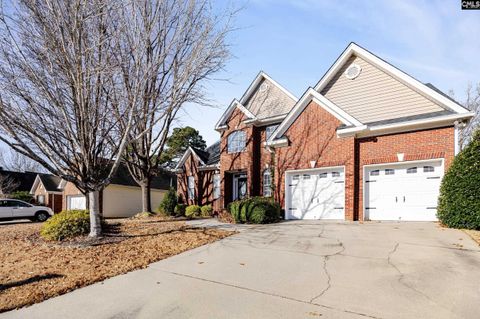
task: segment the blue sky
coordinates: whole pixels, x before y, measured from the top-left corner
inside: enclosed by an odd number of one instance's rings
[[[461,11],[459,0],[424,1],[420,0],[372,1],[274,0],[232,1],[238,7],[243,7],[236,19],[236,25],[239,29],[231,35],[229,39],[234,57],[228,62],[226,71],[217,76],[229,81],[215,81],[208,84],[209,95],[217,106],[213,108],[188,105],[178,122],[179,126],[189,125],[198,129],[209,145],[219,139],[219,135],[213,127],[233,98],[239,98],[260,70],[264,71],[298,97],[310,86],[314,86],[347,45],[353,41],[374,53],[423,82],[431,82],[443,91],[454,90],[457,98],[461,100],[468,83],[480,82],[480,43],[479,39],[480,21],[480,11]],[[216,5],[223,7],[225,0],[216,0]]]

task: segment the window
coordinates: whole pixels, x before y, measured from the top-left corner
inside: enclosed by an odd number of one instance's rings
[[[278,125],[273,125],[266,127],[266,140],[270,140],[269,139],[272,135],[272,133],[276,130],[279,125],[277,124]]]
[[[385,169],[385,175],[393,175],[395,174],[395,170],[393,169]]]
[[[264,197],[268,197],[272,196],[272,184],[271,171],[268,169],[266,169],[263,174],[263,195]]]
[[[292,179],[295,180],[299,180],[300,175],[299,177],[299,175],[294,175]]]
[[[319,178],[327,178],[327,173],[320,173],[319,176]]]
[[[213,195],[214,199],[216,199],[220,198],[220,174],[215,174],[213,177]]]
[[[235,153],[244,151],[246,146],[246,133],[243,131],[233,131],[228,137],[227,144],[228,142],[228,153]]]
[[[424,166],[423,168],[423,172],[434,172],[435,170],[433,166]]]
[[[37,200],[38,204],[45,204],[45,196],[43,195],[37,195]]]
[[[188,199],[192,200],[194,199],[195,187],[195,183],[194,176],[188,176]]]
[[[8,200],[6,201],[7,203],[7,207],[31,207],[31,205],[21,201],[12,201]]]
[[[380,172],[379,170],[374,170],[370,172],[370,176],[379,176]]]
[[[407,169],[407,174],[410,174],[417,173],[417,167],[412,167]]]
[[[340,172],[332,172],[332,177],[340,177]]]
[[[312,176],[308,174],[304,174],[303,177],[304,180],[310,179],[311,177]]]

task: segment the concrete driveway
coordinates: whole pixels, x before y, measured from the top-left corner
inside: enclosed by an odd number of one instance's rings
[[[153,264],[149,268],[113,278],[102,283],[96,284],[24,309],[3,314],[7,318],[319,318],[478,318],[480,311],[480,248],[467,235],[460,231],[440,228],[434,223],[366,223],[286,222],[280,224],[245,228],[241,233],[217,242]]]

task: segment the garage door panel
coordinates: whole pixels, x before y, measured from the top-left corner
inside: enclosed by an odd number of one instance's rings
[[[424,162],[413,162],[372,167],[365,170],[365,211],[369,219],[374,220],[436,220],[436,209],[441,179],[443,172],[443,163],[439,160]]]
[[[334,169],[322,169],[306,172],[289,172],[287,175],[287,189],[289,201],[286,204],[288,218],[301,219],[344,219],[344,179],[343,168],[336,168]]]

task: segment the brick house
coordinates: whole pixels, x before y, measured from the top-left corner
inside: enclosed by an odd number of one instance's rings
[[[217,209],[222,209],[233,200],[247,196],[272,196],[283,205],[286,219],[404,220],[435,220],[438,194],[441,179],[458,151],[458,128],[474,115],[430,84],[422,83],[359,46],[351,42],[314,88],[308,88],[299,100],[261,71],[240,100],[234,100],[217,124],[216,129],[221,135],[218,160],[215,169],[217,195],[213,200]],[[191,165],[185,170],[186,160],[178,165],[178,181],[188,173],[193,177],[202,166]],[[202,178],[203,188],[208,189],[214,180]],[[197,187],[197,179],[191,178],[191,187]],[[202,204],[204,199],[198,198],[197,203]]]

